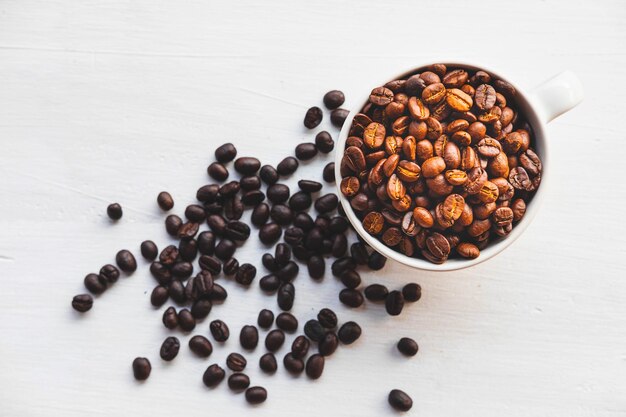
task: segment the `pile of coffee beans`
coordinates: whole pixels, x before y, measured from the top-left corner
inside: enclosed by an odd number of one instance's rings
[[[275,166],[264,165],[256,157],[238,156],[238,149],[230,142],[215,149],[215,161],[208,166],[207,172],[212,181],[198,188],[195,203],[185,207],[183,216],[168,214],[164,220],[164,228],[174,241],[159,248],[155,242],[147,240],[140,244],[140,254],[150,263],[149,271],[156,283],[150,295],[150,303],[157,308],[165,306],[161,319],[164,328],[189,334],[220,304],[228,298],[228,293],[218,280],[226,278],[243,287],[251,287],[256,280],[262,293],[275,297],[280,313],[266,308],[260,311],[253,324],[244,325],[237,333],[242,352],[252,352],[261,345],[267,352],[260,357],[259,366],[264,373],[272,375],[280,366],[275,354],[286,344],[291,348],[282,358],[282,366],[292,375],[306,374],[310,379],[319,379],[323,374],[326,360],[339,346],[354,344],[362,334],[361,326],[353,321],[340,323],[336,313],[329,308],[322,308],[315,317],[301,322],[290,312],[299,295],[294,284],[304,267],[312,280],[321,280],[327,273],[327,259],[331,258],[330,271],[345,287],[338,295],[340,302],[351,308],[359,308],[366,301],[383,302],[389,315],[399,315],[405,303],[420,299],[421,289],[418,284],[409,284],[400,290],[389,291],[379,283],[366,286],[363,295],[360,269],[381,270],[387,259],[359,239],[350,243],[355,236],[335,193],[322,194],[323,184],[313,179],[300,179],[296,191],[280,181],[294,174],[301,162],[334,151],[334,141],[330,133],[322,131],[315,134],[315,142],[304,142],[295,147],[294,156],[288,156]],[[244,353],[230,352],[224,364],[214,363],[205,369],[201,379],[207,387],[215,387],[225,380],[232,391],[245,393],[246,400],[253,405],[267,400],[266,388],[252,385],[245,371],[249,365]],[[137,269],[136,259],[129,250],[121,250],[115,257],[117,266],[107,264],[98,272],[85,276],[84,285],[90,293],[99,296],[124,273],[131,274]],[[230,337],[231,330],[225,321],[215,318],[208,326],[212,341],[202,334],[194,334],[188,341],[189,349],[198,357],[211,357]],[[243,262],[236,258],[237,251],[254,233],[254,227],[259,239],[270,250],[257,262]],[[341,91],[333,90],[324,96],[324,103],[331,112],[331,122],[340,128],[349,113],[340,107],[346,99]],[[177,336],[168,336],[157,351],[162,361],[174,361],[182,344]],[[148,358],[138,357],[132,363],[133,374],[137,380],[146,380],[152,371]],[[94,298],[89,294],[79,294],[72,301],[73,308],[82,313],[92,309]],[[317,127],[323,118],[323,111],[316,106],[307,112],[303,123],[309,128]],[[176,206],[170,193],[163,191],[157,195],[157,205],[167,213]],[[322,178],[325,182],[334,183],[334,167],[332,163],[323,168]],[[112,219],[121,217],[121,207],[113,203],[107,211]],[[251,224],[242,221],[243,212],[251,210]]]
[[[361,221],[365,231],[406,256],[422,258],[436,264],[444,263],[449,257],[476,258],[491,241],[506,237],[525,214],[526,206],[540,185],[542,166],[540,158],[532,148],[533,130],[516,106],[516,90],[512,85],[483,71],[436,64],[421,70],[405,79],[394,80],[372,90],[368,102],[353,119],[341,164],[341,191]]]

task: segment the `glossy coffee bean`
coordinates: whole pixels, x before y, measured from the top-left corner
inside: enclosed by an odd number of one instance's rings
[[[324,368],[325,360],[323,355],[319,354],[315,354],[310,356],[306,363],[306,373],[308,377],[315,380],[320,378],[323,372]]]
[[[171,210],[174,206],[174,201],[171,195],[167,192],[163,191],[164,192],[160,192],[157,198],[157,202],[159,206],[162,210],[167,211]]]
[[[277,371],[277,363],[276,358],[274,354],[270,352],[265,354],[260,357],[259,362],[259,368],[266,373],[271,374]]]
[[[130,251],[126,250],[120,250],[116,255],[116,263],[119,268],[123,271],[128,273],[132,273],[137,269],[137,265],[136,260],[134,256]]]
[[[385,300],[388,294],[388,289],[384,285],[378,284],[371,284],[365,288],[364,293],[365,297],[370,301],[380,302]]]
[[[84,284],[85,288],[91,292],[91,293],[96,295],[101,294],[107,289],[107,282],[105,278],[97,274],[89,273],[84,279]]]
[[[302,180],[298,181],[298,183],[299,188],[304,192],[309,193],[314,193],[320,191],[322,188],[322,184],[318,182],[309,180]]]
[[[326,154],[332,152],[335,144],[334,141],[329,133],[325,131],[322,131],[317,134],[315,138],[315,145],[320,152]]]
[[[229,176],[229,171],[225,166],[218,162],[213,162],[208,166],[207,171],[208,175],[213,179],[220,182],[225,181]]]
[[[296,337],[292,343],[291,348],[291,353],[294,358],[300,359],[304,359],[309,351],[310,345],[309,339],[302,335]]]
[[[345,94],[339,90],[331,90],[324,95],[323,100],[324,104],[328,109],[332,110],[337,108],[343,104],[345,100]]]
[[[148,359],[143,357],[135,358],[132,364],[132,368],[135,379],[140,381],[145,380],[150,376],[151,370],[151,365]]]
[[[312,107],[307,110],[304,119],[304,126],[309,129],[312,129],[318,126],[321,122],[323,118],[323,111],[318,107]]]
[[[149,261],[153,261],[157,257],[158,253],[158,248],[156,244],[152,241],[151,240],[147,240],[143,242],[142,242],[140,246],[140,250],[143,257]]]
[[[271,352],[275,352],[281,348],[285,340],[285,335],[283,331],[279,329],[274,329],[269,332],[266,336],[265,341],[265,346],[267,350]]]
[[[107,264],[100,269],[99,273],[100,279],[104,278],[108,284],[113,284],[119,279],[120,273],[119,269],[113,265]]]
[[[326,165],[323,170],[323,180],[328,183],[334,183],[335,181],[335,164],[336,163],[332,162]]]
[[[160,351],[160,356],[162,360],[168,361],[172,361],[178,354],[180,347],[180,342],[178,338],[174,337],[169,337],[164,340],[161,346]]]
[[[282,234],[282,228],[277,224],[272,222],[266,224],[262,226],[259,231],[259,240],[263,243],[267,245],[273,244],[279,240]]]
[[[307,337],[311,340],[315,342],[319,342],[324,336],[327,330],[321,325],[319,321],[315,320],[310,320],[305,323],[304,328],[304,332]]]
[[[406,337],[399,339],[397,344],[397,348],[403,355],[408,356],[413,356],[417,354],[418,350],[418,344],[413,339]]]
[[[246,325],[242,327],[239,340],[242,347],[249,350],[256,348],[258,341],[259,337],[257,327],[250,325]]]
[[[189,341],[189,349],[193,352],[198,356],[202,357],[206,357],[210,356],[213,351],[212,343],[205,337],[200,335],[197,335],[192,337]]]
[[[342,290],[339,294],[339,300],[345,305],[352,308],[356,308],[362,305],[364,300],[362,295],[360,291],[353,289],[346,288]]]
[[[177,236],[179,228],[181,227],[183,223],[181,218],[179,216],[175,215],[170,215],[166,217],[165,222],[165,226],[167,233],[171,235],[172,236]]]
[[[227,275],[231,276],[237,273],[237,272],[239,268],[239,263],[237,259],[235,258],[231,258],[224,262],[223,267],[223,271],[225,275]]]
[[[260,311],[258,316],[257,323],[261,328],[265,329],[269,329],[272,325],[274,321],[274,316],[273,312],[267,309],[264,309]]]
[[[319,340],[318,347],[319,353],[324,356],[329,356],[333,354],[336,350],[338,346],[338,338],[336,334],[332,332],[328,332]]]
[[[414,283],[410,283],[405,285],[402,289],[402,293],[404,300],[410,302],[414,302],[418,301],[421,297],[421,288],[419,284]]]
[[[208,387],[214,387],[218,385],[225,377],[225,372],[223,368],[216,364],[211,364],[206,370],[203,375],[203,383]]]
[[[266,401],[267,397],[267,392],[265,388],[258,386],[254,386],[249,388],[245,391],[245,395],[246,401],[250,404],[254,405],[262,403]]]
[[[318,313],[317,318],[320,324],[324,327],[328,329],[332,329],[336,327],[338,322],[337,315],[331,309],[327,308],[322,308]]]
[[[270,216],[270,210],[269,206],[265,203],[261,203],[255,207],[251,215],[251,220],[252,224],[258,227],[262,226],[266,223]]]
[[[283,364],[286,370],[293,374],[301,374],[305,367],[303,360],[298,358],[294,357],[292,353],[287,353],[283,359]]]
[[[244,370],[247,364],[247,362],[244,356],[238,353],[232,353],[228,355],[226,360],[226,364],[228,368],[236,372],[240,372]]]
[[[210,323],[209,329],[214,339],[218,342],[224,342],[228,339],[230,334],[228,326],[221,320],[215,320]]]
[[[259,280],[259,285],[262,290],[268,292],[272,293],[278,290],[281,284],[281,282],[275,275],[271,274],[263,277]]]
[[[243,175],[254,175],[260,169],[261,165],[260,161],[256,158],[252,157],[241,157],[236,159],[234,164],[235,170],[239,173]]]
[[[333,193],[329,193],[322,196],[317,199],[315,203],[315,209],[320,213],[327,213],[331,211],[336,209],[338,205],[338,199],[337,195]]]
[[[389,292],[386,298],[385,302],[385,306],[386,310],[389,315],[396,316],[401,313],[404,306],[404,301],[401,291],[394,291]]]
[[[73,297],[71,305],[72,305],[73,309],[79,312],[83,313],[89,311],[93,306],[93,297],[88,294],[81,294]]]
[[[319,279],[323,277],[325,272],[325,262],[323,256],[314,255],[309,258],[307,262],[307,266],[308,272],[310,277],[314,279]]]
[[[278,171],[270,165],[264,165],[260,170],[259,175],[262,181],[266,183],[269,186],[274,184],[278,181],[279,177]]]
[[[290,198],[288,204],[291,209],[295,211],[303,211],[308,209],[312,205],[312,200],[310,194],[305,192],[300,191],[293,194]]]
[[[223,237],[215,247],[215,256],[224,261],[232,258],[235,252],[237,247],[235,243],[231,240]]]
[[[250,386],[250,379],[248,375],[237,372],[228,377],[228,388],[234,391],[242,391]]]
[[[297,159],[293,157],[286,157],[276,167],[277,171],[280,176],[288,176],[292,174],[298,169],[299,163]]]
[[[282,311],[289,311],[293,306],[294,301],[295,297],[295,287],[291,283],[287,282],[287,283],[282,284],[278,291],[277,296],[277,302]]]
[[[169,329],[173,329],[177,327],[178,325],[178,316],[174,307],[168,307],[164,312],[163,314],[162,321],[165,327]]]
[[[226,143],[216,148],[215,153],[215,157],[218,162],[225,163],[234,160],[237,154],[237,150],[232,143]]]
[[[340,341],[344,344],[348,345],[354,343],[361,336],[362,332],[361,328],[356,322],[350,321],[343,324],[340,328],[338,332],[338,337]]]
[[[411,398],[404,392],[395,388],[394,390],[391,390],[388,396],[388,401],[391,406],[395,409],[399,411],[408,411],[412,408],[413,402]]]
[[[281,312],[276,318],[276,326],[280,329],[285,331],[291,333],[296,331],[298,327],[298,321],[295,316],[290,313],[286,312]]]
[[[188,332],[192,331],[196,325],[195,319],[191,313],[188,309],[184,308],[178,312],[178,324],[183,331]]]
[[[212,308],[212,304],[211,300],[207,299],[197,299],[193,304],[191,308],[191,313],[196,320],[202,320],[208,316]]]
[[[289,199],[290,195],[290,191],[289,187],[284,184],[278,183],[268,187],[267,192],[267,196],[270,201],[275,204],[285,203]]]
[[[107,214],[110,219],[114,220],[118,220],[122,218],[123,213],[121,205],[117,203],[111,203],[107,208]]]
[[[297,159],[302,161],[309,160],[313,158],[318,154],[318,150],[314,143],[307,142],[309,143],[302,143],[296,146],[295,150],[295,154]]]

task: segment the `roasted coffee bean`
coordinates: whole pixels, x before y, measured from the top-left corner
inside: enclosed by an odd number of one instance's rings
[[[258,386],[248,388],[245,392],[246,401],[250,404],[254,405],[262,403],[266,401],[267,397],[267,392],[265,388]]]
[[[192,290],[192,296],[189,298],[196,299],[208,299],[213,290],[214,284],[212,276],[208,271],[202,271],[194,278]]]
[[[298,327],[298,321],[295,316],[290,313],[286,312],[281,312],[276,318],[276,325],[278,328],[290,333],[296,331]]]
[[[513,212],[513,221],[518,222],[516,221],[520,221],[523,217],[526,211],[526,204],[524,200],[522,199],[517,199],[511,204],[511,208]]]
[[[312,129],[318,126],[321,122],[323,118],[323,111],[318,107],[312,107],[307,110],[304,119],[304,126],[309,129]]]
[[[283,282],[290,282],[294,280],[297,276],[299,272],[299,267],[296,263],[292,261],[288,261],[284,266],[276,271],[275,275]]]
[[[278,181],[279,177],[278,171],[273,167],[270,165],[264,165],[260,170],[259,175],[261,179],[264,182],[269,186],[274,184]]]
[[[385,306],[386,310],[389,315],[396,316],[400,314],[404,306],[404,301],[402,293],[396,290],[389,292],[385,300]]]
[[[279,240],[282,234],[282,228],[277,224],[272,222],[264,225],[260,227],[259,234],[259,240],[266,245],[270,245],[274,243]]]
[[[303,211],[308,209],[312,205],[312,200],[310,194],[305,192],[300,191],[293,194],[290,198],[288,204],[291,209],[295,211]]]
[[[222,238],[218,243],[215,248],[215,256],[216,256],[223,261],[227,260],[233,256],[235,252],[237,247],[235,243],[231,240],[227,238]]]
[[[193,265],[189,262],[177,262],[172,266],[171,270],[172,276],[181,280],[185,280],[191,276],[193,272]]]
[[[231,258],[224,262],[223,266],[223,270],[224,274],[228,275],[232,275],[236,274],[239,268],[239,263],[237,259],[235,258]]]
[[[310,356],[306,363],[306,373],[308,377],[314,380],[320,378],[323,372],[325,362],[324,357],[320,354],[315,354]]]
[[[241,202],[246,206],[251,206],[255,207],[259,204],[265,199],[265,195],[262,191],[258,190],[252,190],[244,193],[241,198]]]
[[[284,184],[277,183],[267,188],[267,196],[270,201],[275,204],[285,203],[290,197],[290,192],[289,187]]]
[[[317,134],[315,138],[315,145],[320,152],[326,154],[331,152],[334,148],[334,141],[329,133],[325,131],[322,131]]]
[[[215,320],[210,323],[210,331],[214,339],[218,342],[225,342],[229,337],[229,329],[227,325],[221,320]]]
[[[282,284],[278,291],[277,296],[277,301],[280,308],[284,311],[289,311],[293,306],[295,295],[295,287],[291,283],[287,282],[287,283]]]
[[[319,279],[323,277],[325,272],[325,262],[322,256],[315,255],[308,258],[307,265],[309,276],[314,279]]]
[[[223,208],[225,217],[230,220],[236,220],[240,219],[243,214],[244,209],[245,209],[243,200],[238,196],[232,196],[224,201],[224,206]]]
[[[266,223],[270,216],[270,210],[269,206],[265,203],[261,203],[255,207],[251,215],[251,221],[255,226],[260,227]]]
[[[479,248],[475,245],[467,242],[463,242],[458,244],[456,248],[456,252],[461,256],[465,258],[472,259],[479,257],[480,252]]]
[[[91,293],[96,295],[101,294],[107,289],[107,279],[95,273],[91,273],[86,276],[84,280],[84,284],[85,288],[91,292]]]
[[[366,246],[362,243],[356,242],[351,245],[350,249],[352,260],[357,264],[362,265],[367,264],[369,255]]]
[[[228,296],[227,292],[223,287],[216,283],[214,283],[212,292],[211,293],[209,297],[210,301],[224,301],[227,297]]]
[[[294,358],[299,359],[304,359],[309,351],[310,343],[308,339],[304,336],[300,335],[301,336],[296,337],[293,342],[291,346],[291,353]]]
[[[229,171],[225,166],[218,162],[213,162],[208,166],[207,171],[208,175],[213,179],[220,182],[225,181],[229,176]]]
[[[533,185],[531,180],[527,172],[522,166],[511,169],[509,176],[509,181],[513,187],[519,190],[531,190]]]
[[[265,309],[264,309],[260,311],[258,316],[257,323],[261,328],[266,329],[270,328],[272,325],[274,321],[274,315],[272,311]]]
[[[188,332],[192,331],[195,327],[196,323],[195,324],[195,319],[191,313],[188,309],[184,308],[178,312],[178,323],[180,327],[183,331]]]
[[[368,267],[372,270],[379,270],[383,268],[385,266],[387,258],[375,251],[370,254],[368,261]]]
[[[119,269],[113,265],[107,264],[100,269],[99,273],[100,279],[104,279],[108,284],[113,284],[119,279],[120,273]]]
[[[239,173],[243,175],[254,175],[259,170],[261,165],[259,159],[252,157],[241,157],[236,159],[234,164],[235,170]]]
[[[212,308],[212,302],[208,299],[200,299],[193,302],[191,309],[191,313],[196,320],[202,320],[208,316]]]
[[[315,320],[310,320],[305,323],[304,328],[304,332],[307,337],[311,340],[315,342],[319,342],[326,332],[326,329],[321,325],[319,321]]]
[[[384,285],[378,284],[371,284],[365,288],[364,293],[365,297],[370,301],[373,301],[377,302],[385,300],[388,294],[388,289]]]
[[[215,157],[218,162],[225,163],[234,160],[237,154],[237,151],[235,147],[232,143],[226,143],[216,148],[215,153]]]
[[[256,275],[256,267],[248,263],[243,263],[238,269],[235,275],[236,282],[242,285],[247,286],[251,284],[254,279]]]
[[[185,210],[185,217],[191,222],[199,223],[204,221],[206,217],[206,213],[202,205],[193,204],[188,206]],[[180,229],[179,232],[180,234]]]
[[[148,359],[142,357],[138,357],[134,359],[132,364],[132,368],[135,379],[141,381],[146,380],[150,376],[151,370],[151,365]]]
[[[266,353],[260,357],[259,362],[259,368],[266,373],[270,374],[274,373],[277,369],[277,364],[275,356],[273,353]]]
[[[218,184],[208,184],[199,188],[196,193],[196,199],[204,203],[212,203],[217,201],[219,197],[219,188],[220,188]]]
[[[344,256],[347,251],[347,237],[343,234],[337,234],[332,240],[332,247],[331,252],[334,257],[340,257]]]
[[[247,364],[247,361],[244,356],[238,353],[231,353],[227,356],[226,363],[227,367],[232,370],[236,372],[240,372],[244,370]]]
[[[272,254],[266,253],[262,256],[262,262],[265,268],[272,272],[276,272],[279,268],[277,263],[276,260]]]
[[[334,276],[341,277],[343,273],[349,270],[353,270],[356,268],[356,264],[351,257],[343,257],[334,261],[331,267],[331,271]]]
[[[410,302],[414,302],[418,301],[421,297],[421,288],[418,284],[414,283],[410,283],[405,285],[402,289],[402,293],[404,300]]]
[[[335,181],[335,164],[334,162],[330,162],[324,167],[323,172],[323,180],[328,183],[334,183]]]
[[[252,175],[250,176],[246,176],[242,177],[240,181],[240,185],[241,189],[246,191],[259,190],[261,187],[261,178],[257,175]]]
[[[88,294],[80,294],[73,297],[71,305],[72,305],[73,309],[79,312],[83,313],[89,311],[93,306],[93,297]]]
[[[318,182],[309,180],[302,180],[298,181],[298,183],[299,188],[304,192],[311,193],[317,192],[321,190],[322,188],[322,184]]]
[[[160,307],[167,302],[169,297],[168,290],[166,287],[160,285],[155,287],[151,293],[151,304],[155,307]]]
[[[203,375],[203,383],[208,387],[214,387],[218,385],[225,377],[225,372],[223,368],[216,364],[211,364],[206,370]]]
[[[292,222],[294,214],[292,210],[286,205],[282,204],[275,204],[272,208],[270,212],[270,216],[273,221],[280,225],[284,226],[289,224]]]
[[[331,122],[335,127],[342,128],[343,125],[349,114],[348,110],[341,108],[336,109],[331,111],[331,117],[330,115]]]
[[[163,249],[159,256],[159,259],[162,265],[171,266],[177,261],[179,253],[177,247],[173,245],[170,245]]]
[[[426,243],[427,247],[431,254],[437,258],[443,259],[447,257],[450,253],[451,248],[448,240],[444,236],[439,233],[434,233],[429,237],[427,238]]]
[[[180,347],[180,342],[178,338],[174,337],[169,337],[164,340],[161,346],[160,351],[160,356],[163,360],[168,361],[172,361],[178,354]]]
[[[343,344],[348,345],[353,343],[361,337],[362,331],[360,326],[356,322],[350,321],[343,324],[340,328],[338,332],[338,338]]]
[[[342,290],[339,294],[339,300],[345,305],[352,308],[356,308],[362,305],[364,300],[361,292],[355,289],[346,288]]]
[[[172,236],[177,236],[178,231],[179,229],[182,225],[182,220],[179,216],[175,215],[170,215],[166,217],[165,222],[166,231]]]
[[[298,358],[294,357],[292,353],[288,353],[284,356],[283,363],[286,370],[293,374],[299,374],[303,371],[305,366],[303,360]]]
[[[394,93],[390,89],[383,87],[378,87],[373,89],[369,97],[369,101],[373,104],[379,106],[385,106],[392,102],[394,97]]]
[[[126,250],[120,250],[116,255],[116,263],[119,268],[120,269],[125,272],[130,273],[134,272],[137,268],[136,260],[134,256],[130,251]]]
[[[197,240],[198,251],[204,255],[213,255],[215,247],[215,236],[213,232],[208,231],[204,231],[198,235]]]
[[[281,283],[281,282],[275,275],[271,274],[265,276],[260,279],[259,284],[260,288],[264,291],[269,292],[275,292],[280,287]]]
[[[265,346],[267,350],[271,352],[275,352],[281,348],[285,340],[285,335],[283,331],[279,329],[274,329],[268,333],[265,339]]]
[[[209,271],[211,274],[216,275],[220,273],[222,266],[220,261],[216,257],[207,255],[201,255],[198,261],[199,266],[203,270]]]
[[[158,250],[157,246],[154,242],[150,240],[145,240],[147,241],[142,242],[140,248],[141,253],[144,258],[150,261],[152,261],[156,258],[158,254]]]
[[[163,314],[162,321],[165,327],[169,329],[173,329],[177,327],[178,325],[178,317],[176,311],[173,307],[168,307],[164,312]]]
[[[318,312],[317,318],[320,324],[324,327],[328,329],[332,329],[336,327],[338,322],[336,314],[331,310],[327,308],[323,308]]]
[[[247,240],[250,235],[250,227],[246,224],[237,220],[233,220],[228,222],[224,231],[224,235],[228,238],[235,241],[241,242]]]
[[[408,411],[412,408],[413,402],[411,398],[404,392],[398,389],[394,389],[389,392],[388,400],[389,404],[395,409],[399,411]]]
[[[123,213],[121,205],[117,203],[113,203],[107,206],[107,213],[108,217],[112,220],[118,220],[122,217]]]
[[[400,229],[395,227],[391,227],[384,231],[381,240],[388,246],[392,247],[396,245],[402,240],[403,234]]]
[[[244,390],[248,388],[250,384],[250,380],[248,376],[242,373],[234,373],[229,376],[228,381],[228,385],[231,390],[236,391],[240,391]]]
[[[336,350],[338,346],[338,339],[337,335],[333,332],[326,332],[323,337],[319,340],[318,349],[320,354],[324,356],[329,356],[333,354]]]
[[[316,156],[318,152],[318,150],[314,143],[302,143],[297,145],[295,149],[295,154],[297,159],[302,160],[309,160]]]
[[[418,344],[413,339],[406,337],[399,339],[397,344],[397,348],[400,352],[406,356],[413,356],[417,354],[418,350]]]
[[[288,176],[292,174],[298,169],[299,163],[297,159],[293,157],[285,157],[277,166],[277,172],[282,176]]]
[[[164,192],[160,192],[157,198],[157,202],[160,208],[165,211],[168,211],[172,209],[174,205],[174,202],[172,197],[168,192],[162,191]]]
[[[354,270],[347,270],[342,273],[340,278],[342,283],[346,288],[350,289],[354,289],[358,287],[361,283],[361,278],[359,274]]]
[[[332,110],[337,108],[343,104],[345,100],[345,96],[344,93],[338,90],[331,90],[324,95],[323,100],[324,104],[328,109]]]
[[[338,204],[338,198],[336,194],[330,193],[322,196],[316,200],[315,205],[315,209],[320,213],[327,213],[331,211],[336,209]]]
[[[375,235],[380,233],[383,229],[385,221],[381,213],[377,212],[370,212],[364,217],[363,222],[363,226],[366,231],[370,234]]]

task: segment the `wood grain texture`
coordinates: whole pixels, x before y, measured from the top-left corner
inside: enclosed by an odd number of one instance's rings
[[[385,397],[391,388],[402,388],[415,398],[414,416],[553,416],[585,417],[626,416],[626,223],[623,219],[626,190],[622,180],[626,150],[620,121],[625,120],[626,8],[621,0],[574,2],[568,0],[393,2],[164,1],[1,0],[0,5],[0,221],[0,416],[254,415],[259,416],[378,416],[390,413]],[[436,56],[463,59],[499,68],[521,85],[531,86],[566,68],[582,78],[588,94],[581,106],[550,124],[554,168],[551,194],[529,230],[503,254],[472,269],[450,273],[422,273],[390,262],[382,272],[362,274],[366,283],[381,282],[395,288],[410,280],[421,283],[425,297],[398,318],[387,317],[379,305],[351,311],[338,304],[339,283],[329,275],[318,285],[303,275],[297,281],[296,314],[304,320],[326,305],[335,308],[342,321],[357,320],[365,329],[361,341],[329,358],[323,378],[316,382],[287,376],[281,368],[274,378],[261,375],[256,364],[262,348],[249,355],[252,383],[268,387],[269,402],[253,410],[223,385],[214,390],[205,389],[200,380],[205,367],[239,348],[233,339],[206,360],[193,357],[186,347],[188,336],[180,335],[184,348],[173,364],[160,363],[157,350],[166,333],[148,299],[153,284],[143,260],[133,277],[125,277],[99,299],[87,317],[79,317],[68,308],[72,295],[82,291],[82,276],[113,260],[115,252],[124,247],[138,252],[139,242],[149,237],[162,246],[168,242],[154,198],[164,188],[174,195],[179,213],[207,179],[205,171],[215,146],[227,141],[237,142],[240,152],[274,164],[302,140],[313,140],[300,124],[307,106],[320,103],[324,91],[340,87],[350,100],[394,73]],[[260,307],[278,309],[273,298],[225,282],[231,297],[210,316],[226,319],[233,330],[254,321]],[[130,363],[136,355],[152,359],[154,375],[143,385],[131,379]],[[393,345],[401,336],[415,337],[421,352],[410,360],[398,356]],[[304,165],[289,182],[317,177],[326,157]],[[126,212],[119,224],[111,225],[104,210],[111,201],[120,201]],[[251,241],[236,254],[240,260],[257,261],[264,248]],[[207,334],[207,321],[196,332]]]

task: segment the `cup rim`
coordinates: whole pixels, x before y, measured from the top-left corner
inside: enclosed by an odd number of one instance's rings
[[[539,116],[533,99],[526,90],[522,88],[508,77],[503,77],[500,72],[491,67],[476,63],[456,60],[429,60],[423,64],[412,67],[394,76],[386,78],[380,85],[392,80],[404,78],[415,73],[420,69],[436,63],[442,63],[450,67],[458,67],[484,71],[513,85],[525,109],[524,115],[532,127],[534,135],[534,141],[541,144],[542,150],[541,155],[543,167],[540,186],[531,200],[527,204],[525,215],[507,236],[489,244],[485,249],[481,250],[480,256],[474,259],[456,258],[447,260],[442,264],[435,264],[424,259],[407,256],[385,245],[379,240],[365,231],[347,199],[340,190],[341,177],[340,172],[340,166],[349,132],[354,117],[368,101],[369,92],[365,93],[356,103],[358,103],[350,112],[343,125],[336,144],[335,161],[335,174],[337,193],[341,204],[348,219],[356,231],[372,248],[386,257],[418,270],[442,272],[459,270],[477,265],[490,259],[503,251],[519,238],[533,220],[540,207],[548,184],[549,172],[548,153],[545,123]]]

